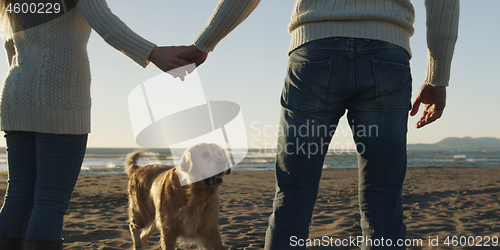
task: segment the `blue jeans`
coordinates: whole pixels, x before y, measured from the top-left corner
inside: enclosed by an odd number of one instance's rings
[[[403,222],[402,195],[402,187],[406,172],[406,140],[408,113],[411,106],[411,77],[408,54],[404,49],[385,42],[361,39],[343,38],[328,38],[307,43],[290,54],[288,72],[281,98],[282,110],[280,122],[281,132],[278,141],[276,165],[276,192],[266,237],[265,250],[307,249],[300,241],[308,238],[310,223],[316,199],[325,156],[339,120],[348,109],[347,115],[358,153],[359,186],[358,195],[363,237],[372,240],[371,245],[376,245],[384,237],[384,245],[388,245],[390,239],[395,246],[398,239],[405,239],[405,226]],[[361,249],[387,249],[384,247],[374,247],[369,244]],[[403,247],[391,247],[391,249],[406,249]]]
[[[53,241],[61,241],[62,237],[63,218],[69,204],[70,198],[78,177],[86,150],[87,135],[69,135],[28,132],[6,131],[5,135],[7,146],[8,167],[9,173],[8,187],[2,209],[0,213],[0,237],[19,238],[25,238],[30,240]]]

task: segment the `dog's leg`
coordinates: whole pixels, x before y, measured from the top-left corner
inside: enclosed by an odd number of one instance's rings
[[[161,240],[160,242],[162,249],[163,250],[175,250],[176,242],[176,237],[173,236],[163,232],[165,230],[161,230],[162,232]]]
[[[208,230],[209,233],[203,236],[202,235],[202,240],[203,250],[225,250],[225,249],[222,242],[219,230],[216,228],[211,229],[213,230]]]
[[[148,228],[143,230],[140,236],[141,240],[145,246],[146,244],[147,246],[148,241],[151,236],[151,235],[155,233],[157,228],[155,222],[153,222]]]
[[[162,250],[175,250],[176,243],[177,239],[177,235],[173,233],[175,232],[170,231],[168,227],[164,218],[158,218],[160,222],[160,225],[158,225],[160,228],[161,234],[161,238],[160,242]]]
[[[131,233],[134,246],[134,250],[145,250],[146,248],[146,246],[141,239],[140,234],[141,236],[141,231],[133,221],[132,220],[129,224],[130,231]]]

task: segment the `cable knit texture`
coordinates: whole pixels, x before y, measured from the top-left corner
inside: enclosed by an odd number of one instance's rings
[[[13,41],[6,41],[5,48],[10,67],[4,82],[1,103],[1,129],[5,131],[31,131],[43,133],[66,134],[85,134],[90,132],[90,110],[91,106],[90,87],[91,80],[89,63],[86,46],[93,27],[108,43],[143,67],[147,66],[148,62],[147,58],[155,45],[137,35],[115,16],[111,12],[104,0],[80,0],[77,6],[58,18],[32,28],[14,33]],[[30,19],[30,14],[21,17]]]
[[[291,35],[289,53],[308,42],[324,38],[335,37],[346,37],[361,38],[385,41],[404,48],[411,57],[410,38],[414,33],[413,26],[415,15],[413,6],[409,0],[296,0],[290,23],[288,28]],[[437,86],[447,86],[449,81],[452,57],[458,33],[459,5],[459,0],[425,0],[427,15],[428,67],[426,82]],[[217,43],[249,15],[260,1],[256,0],[221,0],[209,22],[194,43],[198,49],[207,52],[213,50]]]
[[[257,7],[261,0],[221,0],[209,20],[204,29],[195,40],[194,45],[202,51],[207,53],[213,50],[219,41],[223,39],[228,34],[236,27],[247,18],[250,13]]]

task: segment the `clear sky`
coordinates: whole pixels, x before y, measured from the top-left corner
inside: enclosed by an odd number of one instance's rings
[[[279,100],[287,65],[287,51],[290,39],[287,28],[294,0],[264,0],[248,18],[218,45],[198,71],[208,100],[223,100],[236,102],[241,106],[250,143],[253,139],[252,147],[272,146],[276,141],[273,129],[278,123],[280,109]],[[500,4],[498,0],[462,0],[461,5],[459,35],[452,66],[452,75],[448,92],[448,101],[443,117],[435,123],[418,130],[413,127],[418,117],[409,118],[408,143],[435,143],[446,137],[500,137],[500,120],[497,109],[500,105],[500,80],[496,75],[500,69],[500,53],[497,14]],[[92,130],[88,143],[88,147],[136,147],[128,113],[128,95],[136,86],[161,73],[152,63],[147,69],[143,69],[105,43],[97,33],[93,32],[88,47],[92,73]],[[151,41],[160,45],[190,45],[205,25],[218,1],[214,0],[193,1],[152,0],[144,1],[120,0],[107,0],[111,10],[136,32]],[[413,77],[413,97],[423,82],[426,66],[425,8],[423,0],[412,1],[416,11],[415,34],[411,40],[413,55],[411,62]],[[338,126],[345,128],[337,131],[333,143],[348,144],[352,142],[345,117]],[[3,58],[0,62],[0,75],[5,75],[8,63]],[[5,141],[1,139],[0,146],[5,146]],[[3,49],[0,57],[6,58]],[[260,130],[262,136],[256,136]]]

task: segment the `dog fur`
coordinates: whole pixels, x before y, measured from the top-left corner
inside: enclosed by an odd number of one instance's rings
[[[222,175],[231,173],[225,152],[218,146],[214,144],[198,144],[185,151],[178,169],[161,165],[149,165],[141,168],[137,166],[136,162],[140,158],[141,152],[136,151],[127,155],[125,162],[125,169],[129,177],[129,225],[135,249],[140,250],[146,249],[149,238],[159,228],[161,233],[161,246],[163,250],[174,250],[178,240],[195,242],[201,249],[212,250],[224,250],[219,230],[219,206],[218,189],[222,181]],[[212,177],[183,186],[180,184],[178,174],[183,171],[210,167],[221,164],[225,164],[224,168],[228,170]]]

